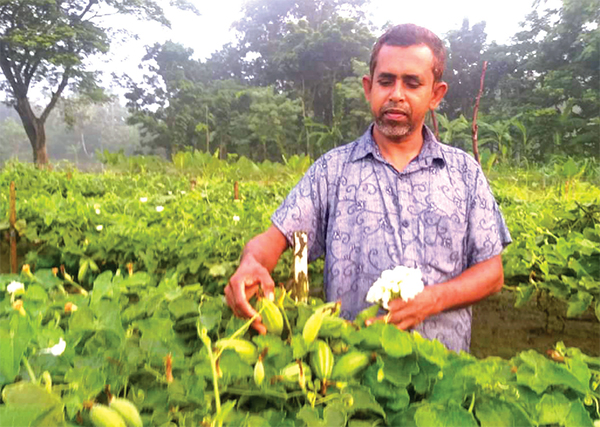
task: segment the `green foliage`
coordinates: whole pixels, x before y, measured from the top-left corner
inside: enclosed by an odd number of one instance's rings
[[[355,323],[343,322],[336,332],[322,325],[318,337],[332,347],[339,339],[350,353],[363,355],[352,360],[336,354],[333,363],[361,363],[354,375],[325,384],[314,375],[304,383],[280,381],[281,370],[301,359],[306,367],[316,347],[307,345],[301,335],[306,321],[321,306],[319,301],[297,305],[277,287],[287,319],[282,335],[256,336],[247,323],[233,316],[221,293],[246,241],[269,224],[269,215],[310,164],[307,157],[289,157],[286,164],[256,163],[241,157],[225,161],[204,152],[188,151],[176,154],[172,162],[104,153],[108,171],[95,175],[71,171],[41,171],[23,164],[9,163],[0,174],[0,186],[17,181],[20,248],[32,265],[35,274],[0,275],[0,383],[3,388],[0,416],[14,425],[60,425],[64,422],[75,423],[79,412],[87,423],[86,401],[106,402],[106,390],[135,402],[146,425],[212,423],[227,425],[565,425],[589,425],[600,417],[597,407],[600,360],[558,343],[550,358],[528,350],[508,360],[494,358],[480,359],[447,351],[439,341],[431,341],[380,322],[361,327],[375,313],[363,313]],[[540,171],[508,170],[492,182],[515,241],[505,252],[505,274],[524,293],[545,290],[570,303],[569,314],[575,315],[598,302],[599,211],[599,189],[584,179],[591,164],[557,159],[553,166]],[[213,350],[214,342],[233,337],[252,341],[263,358],[265,377],[260,388],[254,384],[252,360],[231,349]],[[291,258],[286,257],[275,272],[276,283],[290,278]],[[0,230],[6,229],[8,200],[5,193],[0,194]],[[14,279],[25,284],[24,294],[11,296],[5,289]],[[318,287],[324,265],[311,265],[311,284]],[[62,340],[67,344],[58,356],[48,351]],[[234,181],[239,181],[240,200],[233,201]],[[22,300],[24,315],[12,304]]]

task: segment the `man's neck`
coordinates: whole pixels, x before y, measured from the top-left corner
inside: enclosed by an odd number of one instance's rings
[[[373,128],[373,137],[379,148],[383,158],[389,162],[398,172],[402,172],[407,165],[419,154],[423,145],[423,135],[422,131],[423,125],[421,125],[410,134],[401,140],[391,140],[379,132],[376,125]]]

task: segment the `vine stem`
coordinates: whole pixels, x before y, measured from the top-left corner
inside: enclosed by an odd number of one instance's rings
[[[475,392],[473,392],[472,399],[470,406],[468,410],[469,413],[472,413],[474,407],[475,401]]]
[[[199,337],[206,347],[208,352],[211,365],[212,374],[213,378],[213,385],[215,397],[215,402],[217,417],[220,415],[221,409],[221,404],[219,391],[218,384],[218,377],[216,365],[217,357],[216,359],[215,355],[212,350],[211,341],[208,335],[207,330],[204,326],[200,330],[200,325],[198,322],[197,326],[198,332]]]
[[[219,427],[222,426],[223,421],[220,417],[221,413],[221,402],[218,382],[217,361],[224,350],[224,348],[219,350],[216,354],[212,349],[212,343],[207,330],[205,327],[200,328],[200,322],[198,321],[197,326],[197,330],[199,337],[207,349],[209,356],[211,366],[213,381],[213,387],[215,396],[216,416],[219,421],[218,423]],[[259,315],[258,313],[254,316],[235,332],[229,339],[234,339],[243,334],[250,326]]]
[[[29,364],[28,360],[24,355],[23,357],[23,364],[24,364],[33,383],[37,383],[37,379],[30,364]]]

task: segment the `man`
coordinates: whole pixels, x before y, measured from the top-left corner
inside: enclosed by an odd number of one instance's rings
[[[500,290],[503,284],[503,273],[500,253],[511,240],[506,226],[480,167],[469,155],[455,148],[440,144],[424,124],[426,114],[437,107],[447,90],[447,84],[441,80],[445,61],[445,51],[441,40],[427,29],[406,23],[390,29],[376,42],[371,56],[370,75],[363,77],[364,92],[372,110],[374,122],[363,136],[354,142],[332,150],[317,160],[272,217],[272,227],[246,244],[238,269],[225,289],[226,299],[236,315],[249,318],[256,313],[247,301],[261,286],[268,297],[272,296],[274,284],[270,274],[284,250],[293,243],[293,231],[308,231],[310,261],[325,255],[325,291],[328,300],[341,300],[342,317],[352,318],[369,304],[364,300],[368,290],[384,270],[400,265],[421,268],[425,290],[408,302],[398,299],[391,302],[386,320],[402,329],[418,330],[426,338],[439,340],[451,350],[469,350],[471,330],[471,312],[470,305]],[[266,330],[258,319],[253,326],[262,334]]]

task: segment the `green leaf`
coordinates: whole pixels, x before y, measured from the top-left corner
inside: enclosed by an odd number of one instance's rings
[[[600,299],[598,299],[596,300],[595,309],[595,314],[598,320],[600,321]]]
[[[515,307],[520,308],[524,306],[530,299],[534,292],[536,288],[532,284],[527,286],[519,286],[517,289],[517,297],[515,303]]]
[[[379,415],[385,419],[386,415],[385,411],[373,396],[368,388],[360,385],[354,385],[348,387],[343,390],[344,394],[342,397],[343,401],[347,402],[350,400],[343,397],[347,395],[352,397],[351,401],[352,405],[347,405],[346,408],[350,417],[356,412],[363,413],[370,412]]]
[[[22,426],[38,426],[42,427],[49,426],[62,425],[64,421],[64,415],[63,406],[60,398],[56,395],[47,392],[46,389],[36,384],[28,382],[20,382],[6,386],[2,392],[2,397],[6,406],[0,406],[0,421],[1,425]]]
[[[24,300],[38,301],[44,303],[48,300],[48,295],[46,291],[42,286],[35,284],[28,287],[24,295]]]
[[[110,299],[114,299],[119,297],[120,293],[120,289],[115,287],[112,282],[113,273],[109,270],[102,273],[96,278],[94,282],[93,287],[91,298],[91,304],[96,305],[102,298],[106,297]]]
[[[537,405],[538,415],[538,422],[541,424],[555,424],[564,425],[567,417],[571,409],[571,403],[563,393],[559,392],[555,392],[550,394],[545,394]]]
[[[589,384],[592,374],[587,364],[582,357],[566,357],[565,362],[567,368],[578,380],[581,385]]]
[[[424,358],[429,362],[441,367],[442,367],[447,363],[450,352],[439,340],[428,340],[424,338],[417,332],[413,331],[412,334],[415,349],[419,356]]]
[[[594,423],[591,418],[588,412],[583,405],[580,400],[576,400],[571,402],[570,410],[565,420],[564,426],[568,427],[572,426],[583,427],[593,427]]]
[[[517,373],[517,383],[529,387],[537,393],[541,395],[549,386],[561,385],[569,387],[585,395],[589,388],[588,384],[581,384],[578,380],[564,365],[551,361],[533,350],[523,352],[518,356],[524,363],[519,366]]]
[[[415,414],[415,419],[417,427],[445,427],[450,426],[473,427],[477,427],[477,423],[472,414],[457,404],[450,404],[446,406],[429,404],[427,404],[418,408]]]
[[[380,307],[379,305],[375,304],[361,311],[356,317],[354,321],[354,324],[361,328],[365,328],[365,321],[372,318],[376,317]]]
[[[368,327],[360,329],[357,333],[351,334],[348,338],[349,344],[358,345],[360,344],[362,347],[368,350],[376,350],[381,348],[381,339],[383,331],[386,325],[382,322],[375,322]]]
[[[64,282],[53,274],[51,269],[40,269],[35,272],[35,276],[41,286],[48,290],[60,285]]]
[[[388,355],[398,358],[403,357],[413,352],[411,340],[408,332],[399,330],[395,325],[388,324],[383,328],[383,332],[381,336],[381,344]]]
[[[27,318],[15,312],[12,316],[10,322],[3,322],[0,326],[0,347],[1,351],[0,364],[0,376],[6,378],[7,382],[12,382],[19,372],[22,359],[29,343],[34,338],[34,331]]]
[[[28,407],[18,407],[14,408],[3,405],[0,406],[0,425],[5,426],[18,426],[27,427],[36,425],[36,419],[46,412],[46,411],[32,404]]]
[[[344,427],[346,424],[346,413],[343,406],[338,403],[332,403],[334,404],[327,405],[323,411],[323,418],[319,417],[319,412],[316,408],[312,408],[309,406],[303,406],[297,414],[297,419],[303,421],[305,426],[310,427]]]
[[[93,398],[104,389],[107,379],[102,370],[86,366],[82,366],[69,369],[65,375],[65,381],[73,387],[84,400]]]
[[[404,409],[409,406],[410,399],[409,395],[405,387],[398,387],[391,382],[385,379],[385,372],[383,380],[379,381],[379,370],[383,366],[379,363],[375,363],[366,370],[363,376],[364,384],[369,388],[371,392],[378,400],[385,399],[385,406],[390,409],[396,412]]]
[[[416,357],[407,356],[400,359],[389,357],[383,357],[383,367],[385,379],[386,379],[398,387],[405,387],[411,383],[411,376],[419,372],[419,367],[416,361]]]
[[[202,302],[198,308],[199,314],[199,322],[201,326],[206,328],[208,332],[213,331],[220,323],[222,319],[222,312],[223,304],[221,300],[217,298],[207,298]]]
[[[492,426],[497,427],[524,427],[533,425],[526,412],[519,405],[498,399],[492,398],[485,398],[483,399],[476,399],[475,410],[475,415],[482,427]]]
[[[191,300],[186,297],[182,297],[184,298],[179,298],[169,303],[168,308],[172,315],[177,319],[190,315],[198,313],[198,305],[195,301]]]
[[[222,381],[224,384],[228,384],[239,379],[250,378],[253,376],[253,367],[241,359],[235,350],[230,349],[223,352],[219,360],[219,366],[223,375]]]
[[[592,302],[593,298],[591,294],[583,291],[579,291],[569,300],[568,304],[567,317],[575,317],[585,312]]]
[[[297,334],[292,337],[292,341],[293,359],[302,359],[307,354],[309,350],[309,346],[303,338],[301,334]]]
[[[126,278],[120,283],[121,288],[126,288],[132,290],[137,290],[137,288],[143,288],[149,286],[152,282],[152,277],[146,272],[137,272]]]

